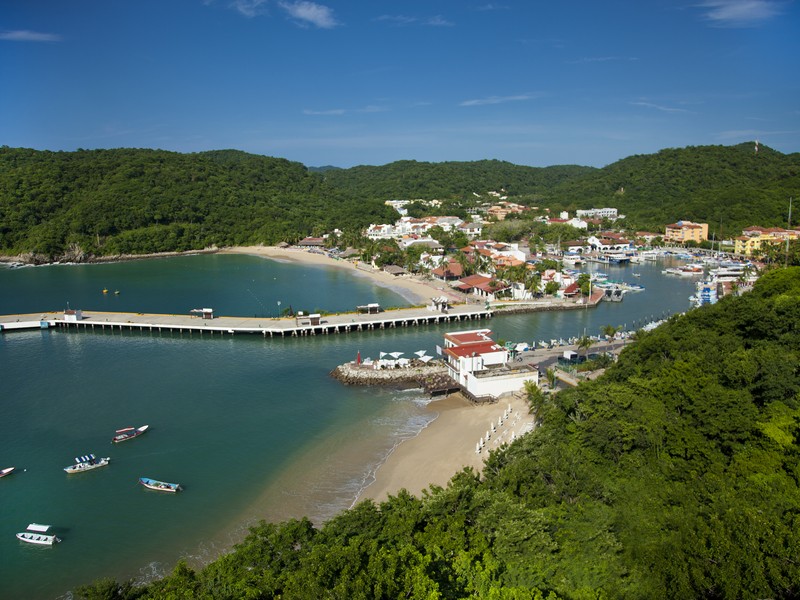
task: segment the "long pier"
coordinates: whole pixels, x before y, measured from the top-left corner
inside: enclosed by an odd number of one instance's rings
[[[293,337],[337,334],[449,323],[457,323],[491,318],[493,312],[489,309],[466,305],[450,306],[446,312],[422,308],[395,309],[375,314],[347,313],[332,315],[324,315],[312,320],[309,316],[285,318],[254,318],[222,316],[209,319],[192,315],[132,313],[89,311],[81,311],[81,315],[67,315],[63,312],[4,315],[0,315],[0,333],[21,330],[57,328],[67,330],[109,330],[151,332],[173,332],[203,335],[219,335],[254,334],[266,337]]]

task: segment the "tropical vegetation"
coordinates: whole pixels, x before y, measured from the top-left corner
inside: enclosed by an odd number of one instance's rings
[[[752,144],[665,149],[655,154],[628,157],[601,169],[577,166],[527,167],[494,160],[434,163],[400,161],[382,166],[311,170],[298,163],[231,150],[187,154],[145,149],[80,150],[71,153],[0,147],[0,255],[35,254],[41,260],[192,250],[213,246],[290,242],[339,230],[354,241],[369,224],[393,222],[398,214],[383,203],[391,199],[440,200],[438,206],[411,205],[410,214],[448,214],[467,217],[470,211],[496,202],[499,193],[518,203],[539,209],[530,216],[582,208],[613,206],[627,216],[623,223],[630,228],[662,232],[664,224],[681,219],[708,222],[716,238],[736,235],[748,225],[785,226],[789,223],[788,200],[800,190],[800,154],[783,154],[762,145],[756,153]],[[507,241],[529,235],[547,242],[574,239],[578,231],[568,227],[549,229],[528,219],[510,218],[490,230],[496,240]],[[446,247],[463,241],[439,232]]]
[[[539,425],[537,429],[490,455],[480,475],[468,469],[456,474],[445,487],[431,487],[418,498],[402,491],[380,503],[365,500],[317,528],[306,519],[260,524],[230,553],[203,568],[193,569],[181,561],[168,577],[141,587],[106,579],[76,590],[80,598],[310,598],[669,599],[704,598],[724,599],[795,598],[800,594],[800,384],[800,267],[766,273],[749,293],[676,316],[660,327],[640,334],[601,378],[552,395],[532,388],[530,397]]]

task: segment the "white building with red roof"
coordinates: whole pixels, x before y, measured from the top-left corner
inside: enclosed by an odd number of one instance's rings
[[[492,332],[488,329],[479,329],[445,334],[443,354],[448,366],[448,374],[472,399],[493,401],[504,394],[513,393],[524,389],[525,383],[529,380],[538,385],[538,368],[534,365],[510,362],[511,352],[505,347],[498,344],[490,337]]]

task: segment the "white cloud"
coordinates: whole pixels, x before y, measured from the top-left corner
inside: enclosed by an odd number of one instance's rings
[[[718,132],[715,136],[721,140],[736,140],[741,139],[748,140],[764,138],[787,135],[795,135],[799,133],[797,130],[775,130],[751,129],[745,129],[743,130],[730,130]]]
[[[347,112],[343,109],[316,110],[308,109],[304,109],[302,113],[306,115],[321,116],[336,116],[345,114]]]
[[[439,15],[423,18],[404,15],[391,15],[385,14],[377,17],[373,20],[386,22],[398,26],[407,26],[417,24],[424,26],[443,26],[448,27],[455,26],[452,22]]]
[[[266,4],[267,0],[233,0],[230,5],[233,8],[249,19],[263,13],[262,5]]]
[[[540,97],[536,94],[522,94],[524,95],[506,96],[492,96],[484,98],[467,100],[460,103],[459,106],[480,106],[506,103],[510,102],[531,100]]]
[[[389,109],[375,105],[368,105],[364,107],[355,109],[332,109],[322,110],[304,109],[302,114],[316,116],[339,116],[351,113],[372,113],[385,112]]]
[[[575,60],[568,62],[571,64],[580,64],[600,62],[612,62],[616,61],[629,62],[640,60],[635,57],[607,56],[600,56],[598,57],[585,57]]]
[[[454,23],[448,21],[441,16],[438,15],[427,19],[423,21],[423,24],[429,26],[445,26],[447,27],[454,26]]]
[[[322,29],[330,29],[339,25],[334,16],[333,11],[329,7],[306,0],[300,0],[295,2],[279,2],[279,6],[283,9],[293,18],[297,20],[304,25],[309,24]]]
[[[404,26],[414,24],[419,20],[417,18],[403,15],[385,15],[387,14],[378,16],[373,20],[377,21],[381,21],[390,23],[399,26]]]
[[[61,41],[61,36],[54,34],[37,32],[25,30],[16,30],[14,31],[4,31],[0,32],[0,40],[32,42],[56,42]]]
[[[664,112],[671,113],[684,113],[691,112],[686,109],[673,107],[669,107],[649,102],[643,101],[636,101],[631,103],[632,105],[645,107],[650,108]]]
[[[779,2],[772,0],[706,0],[697,6],[706,9],[705,16],[714,26],[725,27],[744,27],[755,26],[781,13]]]

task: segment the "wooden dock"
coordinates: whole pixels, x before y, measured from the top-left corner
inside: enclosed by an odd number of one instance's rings
[[[266,337],[294,337],[324,335],[452,323],[461,323],[491,318],[492,310],[471,305],[457,305],[451,307],[445,312],[422,308],[395,309],[375,314],[349,313],[321,316],[318,322],[312,322],[308,317],[294,318],[252,318],[223,316],[207,319],[193,315],[104,312],[87,310],[83,311],[80,319],[68,319],[63,312],[4,315],[0,316],[0,333],[21,330],[57,328],[67,330],[109,330],[151,332],[170,332],[206,335],[256,334]]]

